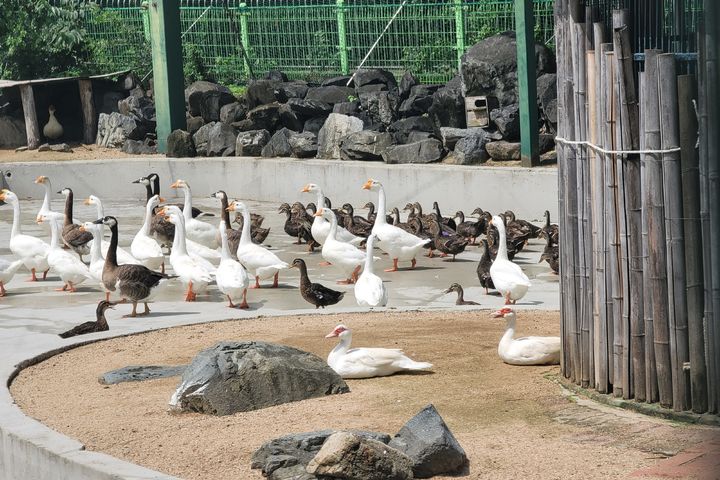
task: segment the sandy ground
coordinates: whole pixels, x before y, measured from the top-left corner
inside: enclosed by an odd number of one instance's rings
[[[379,313],[267,318],[221,322],[170,329],[96,343],[61,354],[22,372],[10,388],[15,399],[24,412],[53,428],[84,443],[89,450],[99,451],[187,479],[260,479],[262,475],[249,469],[251,455],[264,441],[284,434],[328,428],[357,428],[395,433],[407,419],[428,403],[434,403],[466,451],[471,461],[467,479],[602,479],[627,477],[630,473],[718,434],[717,430],[671,423],[610,408],[574,403],[547,374],[558,374],[558,367],[513,367],[498,360],[496,346],[505,323],[489,317],[487,310],[461,312]],[[128,365],[174,365],[188,363],[197,352],[221,340],[253,339],[278,342],[307,350],[324,358],[335,343],[322,337],[341,321],[354,330],[354,346],[402,347],[413,359],[434,362],[434,373],[348,381],[352,393],[288,404],[224,417],[169,413],[166,405],[180,378],[105,386],[96,381],[100,373]],[[519,334],[558,335],[559,313],[526,311],[519,318]]]
[[[141,158],[165,157],[161,154],[153,155],[134,155],[125,153],[118,149],[101,147],[94,145],[87,145],[75,143],[69,143],[73,152],[58,152],[48,151],[40,152],[36,150],[32,150],[17,152],[13,149],[0,149],[0,163],[19,162],[32,162],[74,160],[89,160],[115,158],[126,158],[130,157]]]

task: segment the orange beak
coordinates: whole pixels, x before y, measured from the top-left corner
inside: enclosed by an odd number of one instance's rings
[[[156,214],[157,215],[164,217],[168,217],[167,212],[165,207],[163,207],[159,209]]]
[[[230,212],[232,211],[236,211],[235,205],[234,201],[233,203],[229,205],[226,209],[226,211]]]
[[[323,215],[324,210],[325,209],[321,208],[313,215],[317,217],[322,217]]]
[[[170,189],[171,188],[175,189],[180,188],[181,180],[177,180],[177,181],[170,185]]]
[[[165,199],[162,197],[158,197],[159,202],[165,202]]]
[[[91,205],[91,200],[92,199],[88,198],[86,200],[85,198],[84,205]]]
[[[41,216],[37,216],[36,219],[36,223],[38,224],[42,224],[43,222],[43,218]]]
[[[8,190],[4,189],[0,191],[0,201],[5,201],[6,196],[6,192],[8,192]]]
[[[79,227],[79,231],[84,232],[87,230],[85,228],[84,225],[82,225]]]
[[[34,183],[39,184],[39,183],[43,183],[46,178],[45,176],[39,176],[35,179]]]
[[[365,189],[370,190],[372,185],[373,180],[372,179],[368,179],[368,180],[364,185],[363,183],[362,189]]]
[[[310,188],[309,185],[310,184],[306,185],[301,189],[301,193],[305,193],[310,192]]]

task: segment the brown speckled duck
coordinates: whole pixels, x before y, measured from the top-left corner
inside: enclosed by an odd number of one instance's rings
[[[472,301],[464,300],[464,292],[462,286],[457,283],[452,283],[448,289],[443,292],[446,294],[452,292],[457,292],[457,296],[456,305],[479,305],[479,303]]]
[[[305,300],[315,306],[317,309],[336,304],[344,297],[345,292],[335,291],[321,284],[311,282],[307,273],[307,267],[303,259],[297,258],[291,263],[291,268],[299,268],[301,278],[299,290],[302,296]]]

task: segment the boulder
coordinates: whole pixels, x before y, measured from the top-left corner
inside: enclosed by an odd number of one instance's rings
[[[196,151],[192,136],[189,132],[178,129],[170,133],[167,138],[167,149],[166,156],[178,158],[192,157],[196,156]]]
[[[293,81],[291,82],[285,82],[277,84],[275,88],[275,96],[278,102],[284,103],[293,98],[304,99],[309,89],[308,83],[304,81]]]
[[[263,129],[273,132],[277,129],[280,121],[280,104],[276,102],[259,106],[249,111],[246,118],[242,121],[233,123],[232,125],[242,131],[256,130]]]
[[[97,145],[104,147],[119,148],[127,139],[140,140],[145,137],[146,131],[136,120],[131,117],[115,112],[110,114],[100,113],[98,123],[98,130],[96,140]]]
[[[411,132],[422,132],[435,133],[435,125],[429,117],[425,116],[414,116],[399,120],[393,123],[388,127],[388,131],[392,134],[396,142],[400,144],[408,143],[408,138]]]
[[[287,76],[284,72],[277,70],[271,70],[267,72],[266,72],[263,78],[267,80],[269,80],[277,82],[285,82],[289,81]]]
[[[361,69],[355,72],[354,83],[356,88],[368,85],[385,85],[389,90],[397,88],[397,82],[392,72],[382,69]]]
[[[418,131],[410,131],[408,134],[407,139],[405,143],[411,143],[432,138],[436,138],[434,134],[428,132]]]
[[[288,104],[282,104],[278,110],[279,114],[279,126],[281,126],[297,132],[302,131],[304,124],[303,120],[292,110]]]
[[[554,150],[556,146],[555,143],[555,135],[549,134],[539,134],[539,152],[542,154]]]
[[[504,140],[513,141],[520,139],[520,128],[519,107],[517,104],[513,104],[490,111],[490,119],[496,126],[499,132]]]
[[[438,475],[448,475],[460,473],[466,466],[468,461],[466,454],[433,405],[431,403],[422,410],[405,424],[390,442],[389,446],[407,455],[413,462],[412,470],[415,478],[428,478]]]
[[[7,148],[14,148],[27,145],[25,124],[23,120],[15,117],[2,115],[4,116],[0,116],[0,147]]]
[[[441,142],[435,139],[427,139],[422,141],[401,145],[391,146],[387,148],[383,156],[384,161],[389,164],[426,163],[430,163],[435,162],[441,159],[443,155],[443,150]]]
[[[207,156],[207,151],[209,140],[209,135],[216,122],[212,122],[204,125],[200,128],[192,135],[192,139],[195,147],[196,153],[199,156]]]
[[[384,91],[379,92],[363,93],[359,95],[360,104],[362,108],[369,116],[372,124],[383,125],[388,126],[397,119],[397,109],[399,101],[397,94],[392,92]]]
[[[342,86],[322,86],[309,89],[305,99],[317,101],[329,104],[335,104],[349,101],[353,97],[355,96],[355,90],[351,88]]]
[[[413,87],[419,84],[419,82],[415,76],[409,71],[405,71],[400,81],[399,86],[399,96],[401,101],[407,99],[410,94]]]
[[[398,112],[401,117],[405,117],[415,115],[421,115],[427,113],[432,105],[434,93],[443,86],[437,85],[418,85],[412,88],[407,98],[403,101],[398,110]]]
[[[231,103],[226,104],[221,107],[219,117],[219,121],[227,124],[231,124],[235,122],[238,122],[244,119],[248,111],[247,106],[244,101],[236,101]]]
[[[139,140],[132,140],[128,139],[122,144],[121,150],[125,153],[137,155],[148,155],[157,154],[157,148],[153,141],[151,144],[147,139],[143,141]]]
[[[379,132],[367,130],[364,130],[347,135],[341,142],[341,158],[344,160],[361,160],[382,161],[382,155],[393,142],[392,135],[386,132]]]
[[[438,127],[466,128],[466,118],[464,98],[462,94],[459,77],[456,77],[443,87],[437,90],[433,95],[432,103],[428,111],[428,113]]]
[[[521,154],[521,143],[509,142],[502,140],[500,141],[494,141],[486,143],[485,147],[490,157],[494,160],[504,161],[513,160],[520,160]]]
[[[472,96],[489,95],[498,98],[501,106],[518,103],[517,66],[517,51],[515,33],[508,31],[487,38],[479,42],[466,51],[461,60],[461,72],[464,96]],[[552,52],[543,45],[536,45],[535,51],[537,60],[536,77],[546,73],[555,72],[555,64]]]
[[[215,122],[208,132],[207,155],[210,156],[232,156],[235,152],[236,138],[238,133],[232,126],[221,122]]]
[[[246,96],[249,109],[253,109],[259,106],[272,103],[276,101],[276,94],[275,92],[278,82],[270,80],[255,80],[249,82],[246,93]]]
[[[321,477],[337,478],[352,480],[409,480],[413,478],[412,461],[407,455],[381,442],[359,436],[350,432],[336,432],[327,439],[318,453],[307,465],[307,472]]]
[[[303,131],[312,132],[318,135],[322,127],[327,120],[327,116],[320,116],[314,117],[306,120],[303,126]]]
[[[321,86],[337,86],[354,88],[355,84],[354,81],[351,81],[348,86],[348,83],[352,77],[349,74],[344,76],[340,76],[329,78],[325,80],[321,83]]]
[[[205,123],[202,117],[196,116],[198,117],[194,117],[190,116],[186,120],[187,131],[191,134],[196,133]]]
[[[454,149],[456,144],[458,140],[470,134],[472,130],[470,129],[447,127],[442,127],[438,130],[440,131],[440,136],[442,140],[444,148],[450,151]]]
[[[287,105],[300,119],[305,120],[313,117],[329,115],[333,110],[333,106],[327,103],[313,100],[299,99],[292,98],[287,103]]]
[[[473,165],[483,163],[488,160],[489,156],[485,148],[486,144],[489,140],[487,133],[481,129],[474,129],[471,134],[458,140],[451,155],[445,159],[444,163],[460,165]]]
[[[261,149],[261,156],[266,157],[290,157],[292,154],[292,148],[289,142],[289,139],[293,132],[287,128],[283,128],[274,133],[267,144]]]
[[[104,93],[103,93],[101,98],[99,102],[98,114],[103,113],[109,114],[113,112],[119,112],[118,106],[120,101],[124,100],[125,96],[122,92],[114,91],[109,91]]]
[[[350,390],[346,383],[319,357],[292,347],[259,341],[226,341],[220,342],[198,354],[184,372],[180,384],[170,400],[170,406],[181,410],[220,415],[227,415],[243,411],[249,411],[275,405],[333,394],[346,393]]]
[[[153,101],[143,95],[131,95],[118,102],[118,112],[134,119],[140,124],[144,126],[147,131],[155,130],[156,122],[156,114],[155,105]],[[139,93],[143,93],[141,89]]]
[[[302,133],[292,133],[288,139],[292,154],[295,158],[308,158],[316,156],[318,148],[317,139],[317,135],[311,132],[304,132]]]
[[[318,158],[323,158],[336,159],[340,158],[340,145],[343,138],[352,133],[363,130],[363,121],[357,118],[339,114],[331,113],[320,130],[318,136]]]
[[[265,147],[270,140],[270,133],[266,130],[252,130],[250,131],[241,132],[237,135],[235,151],[236,156],[261,156],[262,149]]]
[[[221,108],[225,105],[235,102],[236,100],[232,94],[220,91],[207,91],[202,93],[200,100],[200,113],[202,118],[206,122],[220,121],[220,116]]]
[[[208,91],[217,91],[231,94],[230,90],[225,86],[211,82],[205,81],[196,81],[185,89],[185,101],[191,116],[197,116],[201,115],[200,106],[202,94]]]
[[[542,112],[542,115],[554,128],[557,123],[557,75],[554,73],[540,75],[537,80],[537,84],[538,104]]]
[[[160,366],[150,365],[148,366],[129,366],[107,372],[101,375],[98,379],[99,383],[105,385],[109,385],[127,382],[132,382],[150,380],[165,378],[181,375],[188,365],[168,366]]]
[[[360,111],[360,104],[359,100],[354,100],[350,102],[344,102],[333,105],[332,113],[337,113],[345,115],[356,116]]]
[[[389,91],[387,85],[383,84],[371,84],[358,87],[355,88],[356,95],[359,96],[364,93],[370,93],[384,91]]]

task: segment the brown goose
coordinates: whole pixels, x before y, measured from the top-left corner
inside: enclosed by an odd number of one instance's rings
[[[490,273],[490,269],[492,262],[491,254],[487,239],[481,239],[480,248],[482,252],[481,257],[476,270],[480,285],[485,288],[486,295],[489,288],[495,289]]]
[[[61,233],[62,241],[67,247],[73,249],[79,256],[82,261],[82,256],[90,253],[90,247],[89,243],[93,238],[92,233],[84,231],[80,229],[80,225],[73,223],[73,203],[74,197],[72,189],[66,187],[56,193],[66,195],[64,226]]]
[[[91,321],[80,324],[65,332],[58,334],[61,338],[69,338],[75,336],[105,331],[109,331],[109,326],[105,317],[105,312],[108,308],[112,308],[117,304],[106,300],[101,300],[96,307],[96,321]]]
[[[237,250],[240,240],[241,234],[241,230],[233,230],[231,226],[229,213],[227,209],[229,205],[226,191],[220,190],[210,195],[211,197],[220,199],[221,205],[221,218],[225,225],[229,252],[231,256],[234,260],[237,260]],[[218,243],[221,243],[220,233],[218,231]]]
[[[110,245],[107,252],[103,269],[102,280],[105,287],[108,291],[107,295],[109,298],[110,292],[119,291],[119,295],[133,303],[132,313],[128,316],[134,317],[138,315],[136,311],[137,303],[142,301],[145,307],[144,316],[150,313],[147,301],[162,280],[174,277],[151,270],[142,265],[134,265],[130,264],[118,265],[117,260],[118,232],[118,224],[116,218],[111,216],[106,216],[102,219],[98,219],[94,223],[98,224],[102,223],[110,228],[111,235]]]
[[[458,298],[457,296],[456,305],[481,305],[477,302],[464,300],[464,292],[462,286],[457,283],[452,283],[448,289],[443,292],[446,294],[452,292],[457,292]]]
[[[301,277],[300,286],[300,292],[303,298],[308,302],[315,305],[316,309],[321,308],[338,303],[344,296],[345,292],[335,291],[321,284],[311,282],[308,276],[306,264],[302,259],[296,258],[291,265],[291,268],[299,268]]]

